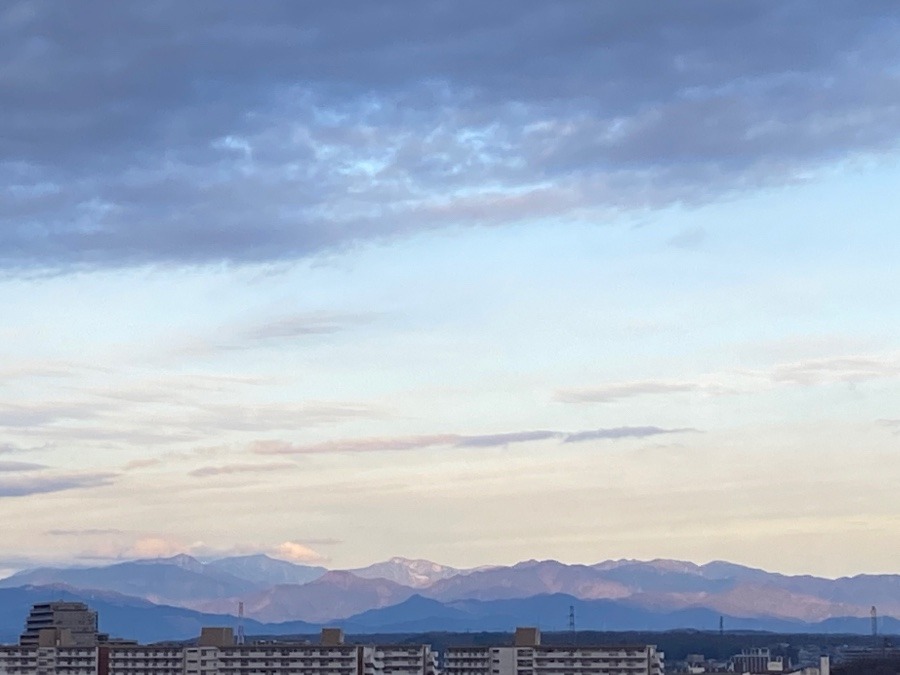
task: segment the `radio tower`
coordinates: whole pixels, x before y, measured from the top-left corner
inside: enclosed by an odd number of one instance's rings
[[[575,618],[575,609],[574,605],[570,605],[569,610],[568,624],[569,630],[571,634],[573,647],[576,644],[577,638]]]
[[[877,611],[875,606],[871,606],[871,629],[873,645],[873,648],[877,648],[878,644],[877,634]]]
[[[238,609],[238,622],[236,640],[236,645],[245,645],[244,624],[244,605],[243,601],[240,601]]]

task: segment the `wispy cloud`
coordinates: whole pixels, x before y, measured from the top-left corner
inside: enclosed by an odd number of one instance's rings
[[[99,529],[95,530],[62,530],[58,536],[90,536],[95,539],[74,558],[82,561],[103,562],[138,560],[151,560],[184,554],[206,559],[257,554],[261,553],[300,564],[317,564],[326,562],[330,559],[318,552],[313,546],[340,544],[340,540],[326,539],[294,539],[277,543],[249,542],[225,546],[210,545],[202,541],[189,541],[179,536],[166,533],[133,533]],[[30,560],[15,561],[13,567],[23,568],[47,562]]]
[[[490,447],[503,446],[511,444],[531,442],[563,437],[565,434],[555,431],[538,430],[536,431],[530,431],[458,437],[455,443],[456,447]]]
[[[551,440],[567,443],[601,440],[635,439],[658,435],[697,431],[693,429],[668,429],[651,426],[636,427],[621,427],[572,432],[541,430],[478,435],[445,434],[347,439],[314,444],[294,444],[282,441],[259,441],[250,446],[252,452],[267,455],[288,455],[361,453],[388,451],[411,451],[440,447],[463,448],[489,448]]]
[[[0,368],[0,383],[5,381],[14,380],[38,378],[45,379],[66,378],[72,376],[83,369],[73,364],[51,363],[45,363],[41,364],[29,364],[6,368]]]
[[[227,326],[218,330],[215,337],[203,337],[192,340],[176,349],[176,355],[195,356],[289,344],[298,339],[331,335],[344,332],[370,324],[380,315],[374,313],[344,313],[324,311],[310,311],[308,312],[278,316],[268,320],[241,326]]]
[[[105,486],[111,484],[118,475],[114,473],[104,472],[102,473],[86,473],[31,476],[8,478],[0,478],[0,497],[17,497]]]
[[[0,461],[0,473],[11,472],[28,472],[42,470],[48,468],[47,465],[27,462],[7,461]]]
[[[308,564],[313,563],[323,563],[328,561],[328,558],[320,554],[305,543],[294,541],[286,541],[274,547],[271,552],[277,557],[296,563]]]
[[[10,443],[0,443],[0,455],[9,454],[15,454],[36,452],[45,451],[51,449],[53,446],[49,444],[45,444],[38,446],[22,446]]]
[[[233,464],[229,464],[214,466],[205,466],[190,471],[188,475],[195,477],[208,477],[224,475],[256,473],[264,473],[294,469],[297,465],[290,463],[283,462],[279,463],[271,463],[253,464],[247,463]]]
[[[375,318],[376,314],[343,314],[327,312],[309,312],[274,319],[247,329],[242,333],[242,337],[252,341],[267,341],[315,335],[336,333],[352,327],[371,322]]]
[[[564,442],[580,442],[596,440],[613,440],[627,438],[645,438],[653,436],[686,433],[699,433],[699,429],[689,428],[679,428],[669,429],[652,426],[640,426],[638,427],[624,427],[577,432],[568,435],[564,438]]]
[[[671,238],[667,241],[668,245],[676,248],[687,249],[692,249],[699,248],[706,240],[708,236],[708,232],[702,227],[694,227],[682,231]]]
[[[695,379],[678,380],[656,379],[615,382],[587,387],[559,389],[553,394],[556,400],[567,403],[609,403],[642,396],[663,395],[698,394],[713,396],[735,394],[787,386],[815,386],[839,383],[856,384],[878,379],[900,377],[900,357],[894,354],[856,355],[804,360],[778,364],[766,369],[752,370],[734,370],[703,374]]]
[[[114,536],[127,534],[126,531],[114,528],[84,528],[80,529],[53,529],[45,531],[44,534],[56,537],[95,537]]]
[[[730,393],[729,389],[720,385],[694,381],[654,380],[641,380],[637,381],[612,383],[593,387],[563,389],[556,392],[556,399],[563,402],[578,403],[610,402],[639,396],[680,393],[694,393],[715,394]]]
[[[775,382],[803,385],[815,385],[835,382],[856,383],[875,379],[900,377],[900,359],[891,355],[878,357],[866,356],[850,356],[802,361],[780,365],[772,371],[771,376]]]
[[[428,435],[347,439],[310,444],[295,444],[283,441],[259,441],[250,445],[252,452],[259,454],[282,455],[365,453],[370,452],[415,450],[438,446],[451,445],[459,441],[460,437],[452,434],[441,434],[437,435]]]
[[[191,413],[185,423],[196,429],[221,429],[258,431],[266,429],[297,429],[337,422],[350,419],[382,418],[386,415],[382,407],[358,402],[322,401],[304,401],[296,403],[279,403],[248,405],[214,404],[196,406],[196,411]]]
[[[33,427],[50,424],[66,420],[83,420],[99,417],[104,411],[108,410],[110,406],[93,402],[84,403],[59,401],[47,401],[43,402],[23,403],[0,402],[0,427]]]

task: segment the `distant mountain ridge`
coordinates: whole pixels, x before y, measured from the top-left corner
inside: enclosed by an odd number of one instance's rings
[[[243,579],[205,565],[189,556],[182,555],[169,558],[124,562],[102,567],[74,568],[38,568],[19,572],[0,581],[0,588],[62,584],[75,588],[115,592],[130,596],[140,597],[155,603],[180,605],[200,599],[234,597],[257,589],[260,585],[247,579]]]
[[[260,555],[238,556],[204,562],[183,554],[175,557],[122,562],[99,567],[43,568],[22,571],[0,581],[0,589],[52,587],[102,598],[111,593],[120,598],[185,610],[222,616],[235,614],[239,602],[243,602],[248,620],[269,626],[292,621],[308,626],[345,623],[361,630],[425,630],[510,630],[517,623],[558,622],[557,607],[549,617],[551,598],[564,598],[584,604],[579,626],[594,620],[596,629],[618,630],[627,627],[655,627],[709,628],[721,614],[735,627],[845,626],[867,631],[870,606],[877,606],[881,617],[900,616],[900,575],[861,575],[836,579],[778,574],[717,560],[703,565],[678,560],[610,560],[588,565],[563,563],[553,560],[529,560],[505,567],[459,569],[427,561],[397,557],[362,568],[341,571],[297,564]]]
[[[488,601],[469,600],[444,603],[415,594],[395,605],[363,612],[326,625],[343,627],[349,633],[483,632],[487,631],[510,632],[515,625],[536,625],[546,632],[565,630],[569,607],[575,607],[580,630],[620,630],[662,631],[688,627],[704,630],[716,630],[721,614],[700,608],[657,613],[605,600],[585,601],[563,594],[516,599]],[[157,605],[144,600],[112,593],[87,592],[57,586],[0,589],[0,642],[15,643],[31,604],[56,600],[83,601],[99,612],[100,629],[119,637],[136,639],[143,643],[196,638],[203,626],[237,627],[239,620],[233,615],[199,612],[179,607]],[[838,617],[814,624],[782,620],[730,617],[722,616],[728,631],[773,631],[787,633],[866,633],[870,624],[866,618]],[[244,619],[243,624],[248,635],[316,635],[325,625],[298,621],[273,623]],[[900,621],[887,617],[881,627],[885,634],[900,633]]]
[[[247,580],[261,585],[290,584],[301,584],[313,581],[324,575],[328,571],[325,567],[301,565],[273,558],[263,554],[230,557],[212,561],[206,564],[206,567],[220,571],[235,577]]]
[[[349,570],[355,576],[365,578],[383,578],[407,586],[415,588],[425,588],[440,580],[466,573],[470,570],[462,570],[419,559],[409,559],[401,557],[393,557],[387,561],[370,565],[366,567]]]

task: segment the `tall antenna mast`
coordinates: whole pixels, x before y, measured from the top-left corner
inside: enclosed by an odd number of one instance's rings
[[[576,629],[575,616],[575,609],[574,605],[570,605],[569,609],[568,626],[572,639],[573,647],[576,643],[577,637]]]
[[[871,631],[873,643],[873,648],[877,648],[877,638],[878,634],[877,629],[877,611],[875,606],[871,606]]]
[[[236,640],[236,645],[245,645],[244,624],[244,605],[243,601],[240,601],[238,607],[238,622]]]

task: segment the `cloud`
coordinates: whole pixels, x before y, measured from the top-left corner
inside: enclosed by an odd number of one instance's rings
[[[596,440],[612,440],[626,438],[644,438],[658,435],[684,433],[698,433],[699,430],[691,428],[668,429],[652,426],[643,426],[639,427],[622,427],[579,432],[570,434],[565,437],[564,442],[580,442]]]
[[[48,468],[46,465],[34,463],[11,461],[0,461],[0,473],[9,472],[26,472],[42,470]]]
[[[340,454],[347,453],[415,450],[438,446],[449,445],[458,441],[460,437],[452,434],[426,435],[395,437],[382,437],[338,440],[312,444],[294,444],[282,441],[259,441],[250,445],[251,451],[258,454],[285,455],[310,454]]]
[[[110,406],[94,403],[86,403],[48,401],[22,404],[16,403],[0,402],[0,427],[37,427],[67,420],[84,420],[98,417]]]
[[[295,464],[284,462],[279,463],[251,464],[234,464],[214,466],[206,466],[190,471],[188,475],[195,477],[207,477],[223,475],[254,473],[261,473],[277,471],[283,471],[296,468]]]
[[[0,443],[0,455],[7,454],[14,454],[36,452],[50,449],[54,447],[49,444],[45,444],[38,446],[31,446],[25,447],[9,443]]]
[[[254,341],[264,341],[334,333],[342,331],[349,327],[370,321],[374,315],[356,314],[341,314],[325,312],[309,312],[272,320],[267,323],[260,324],[244,331],[243,335],[246,339]]]
[[[526,431],[522,432],[469,436],[461,436],[455,445],[458,447],[488,447],[503,446],[516,443],[523,443],[558,438],[565,435],[560,432],[552,431]]]
[[[837,382],[856,383],[876,379],[896,377],[900,374],[900,360],[893,356],[872,357],[868,356],[847,356],[803,361],[780,365],[773,370],[771,376],[774,382],[802,385],[812,385]]]
[[[56,537],[78,537],[112,536],[123,535],[127,533],[122,530],[114,528],[84,528],[82,529],[53,529],[45,531],[44,534]]]
[[[137,540],[123,553],[123,557],[130,558],[149,558],[170,557],[185,552],[185,548],[183,544],[175,540],[169,539],[162,537],[145,537]]]
[[[343,544],[344,540],[332,537],[316,537],[314,538],[305,538],[300,541],[300,543],[310,546],[334,546]]]
[[[900,15],[893,2],[847,3],[831,0],[737,3],[711,1],[600,3],[590,0],[556,3],[463,0],[452,3],[327,3],[314,8],[276,0],[244,4],[224,13],[208,2],[115,3],[97,22],[95,13],[45,0],[9,4],[0,15],[0,45],[6,94],[0,122],[6,132],[0,140],[0,267],[10,272],[166,263],[193,264],[290,260],[367,241],[447,226],[516,223],[549,214],[594,221],[607,211],[710,201],[735,191],[791,181],[812,169],[864,153],[890,152],[899,139],[896,32]]]
[[[223,431],[251,431],[294,430],[334,424],[353,419],[382,419],[389,413],[380,406],[362,402],[313,400],[240,404],[211,402],[224,397],[194,395],[192,390],[173,390],[168,399],[156,397],[151,386],[144,395],[118,397],[104,389],[101,401],[91,398],[66,401],[37,401],[25,403],[7,403],[0,400],[0,426],[21,436],[44,441],[124,442],[138,445],[151,446],[197,443]],[[0,447],[0,454],[15,452],[17,446],[7,444]]]
[[[878,379],[893,378],[900,376],[900,358],[895,354],[838,356],[818,359],[811,359],[773,365],[769,368],[756,370],[736,370],[707,373],[692,380],[641,380],[617,382],[590,387],[560,389],[555,392],[555,400],[567,403],[608,403],[641,396],[698,393],[706,395],[724,395],[741,393],[749,391],[790,386],[815,386],[835,384],[856,384]]]
[[[327,562],[327,558],[323,556],[305,544],[294,541],[287,541],[275,546],[272,550],[272,554],[276,557],[297,563],[318,563]]]
[[[349,439],[313,444],[294,444],[282,441],[258,441],[249,446],[253,453],[267,455],[340,454],[347,453],[393,451],[410,451],[441,447],[466,448],[492,448],[554,439],[564,443],[594,440],[610,440],[645,437],[655,435],[697,431],[693,429],[667,429],[650,426],[636,427],[622,427],[571,432],[541,430],[478,435],[441,434],[372,438]]]
[[[47,379],[66,378],[71,377],[76,374],[79,370],[84,370],[72,364],[64,363],[36,363],[34,364],[28,364],[18,365],[12,368],[5,368],[0,371],[0,382],[23,379],[45,378]]]
[[[336,334],[369,323],[379,314],[373,313],[341,313],[322,311],[314,311],[280,317],[248,326],[223,328],[219,333],[225,333],[225,338],[219,335],[214,339],[197,339],[175,350],[176,355],[194,356],[256,348],[263,346],[277,345],[297,339]],[[249,382],[257,385],[261,382]]]
[[[111,484],[116,477],[114,473],[100,473],[62,474],[48,476],[31,476],[7,478],[0,478],[0,497],[15,497],[58,492],[104,486]]]
[[[667,242],[672,247],[684,249],[690,249],[699,248],[705,242],[708,237],[708,233],[703,227],[694,227],[682,231],[669,239]]]
[[[162,465],[165,461],[159,457],[149,457],[147,458],[141,458],[129,461],[123,467],[123,471],[133,471]]]
[[[719,385],[693,381],[647,380],[613,383],[595,387],[564,389],[556,392],[556,399],[563,402],[572,403],[580,403],[611,402],[634,397],[649,395],[697,392],[711,394],[725,393],[729,390]]]
[[[346,402],[307,401],[299,403],[276,403],[252,405],[212,404],[199,404],[183,423],[196,430],[246,430],[255,431],[269,429],[296,429],[332,423],[354,418],[380,418],[384,416],[384,411],[377,407],[364,403]]]

